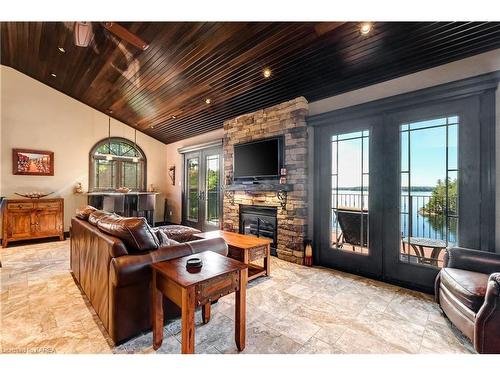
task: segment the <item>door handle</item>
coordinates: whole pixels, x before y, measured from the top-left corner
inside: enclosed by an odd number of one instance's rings
[[[203,191],[201,191],[198,198],[200,201],[205,199],[205,192]]]

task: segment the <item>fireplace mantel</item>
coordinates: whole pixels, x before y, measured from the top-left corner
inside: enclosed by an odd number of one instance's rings
[[[268,182],[264,182],[260,183],[236,184],[226,185],[223,190],[230,191],[241,191],[250,192],[254,191],[263,192],[274,192],[283,191],[287,192],[292,191],[292,184],[284,184]]]
[[[250,193],[271,192],[275,192],[277,197],[280,202],[281,208],[285,210],[286,206],[288,197],[288,192],[292,190],[293,186],[290,184],[281,184],[277,183],[261,182],[263,183],[236,184],[226,185],[224,188],[224,194],[229,200],[231,204],[234,204],[234,193],[237,191],[242,191],[246,193]]]

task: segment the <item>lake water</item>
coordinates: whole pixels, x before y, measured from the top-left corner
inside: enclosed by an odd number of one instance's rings
[[[412,210],[412,228],[411,237],[423,237],[444,240],[446,239],[446,221],[444,215],[424,216],[420,213],[421,208],[427,204],[431,195],[431,191],[411,191],[413,209]],[[338,207],[352,207],[361,208],[361,195],[359,191],[339,190]],[[402,236],[404,237],[408,236],[409,229],[408,200],[408,196],[405,191],[405,195],[401,197],[401,214],[400,225]],[[452,243],[456,243],[456,219],[450,219],[450,230],[448,236],[448,242]],[[363,208],[368,209],[368,200],[365,194]],[[332,219],[334,226],[336,219],[334,215]]]

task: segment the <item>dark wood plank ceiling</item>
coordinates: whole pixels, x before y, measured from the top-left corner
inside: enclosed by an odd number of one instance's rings
[[[224,120],[300,96],[312,101],[355,89],[500,47],[500,23],[476,22],[422,22],[374,23],[372,31],[367,36],[360,35],[360,23],[260,23],[186,23],[138,22],[121,24],[151,45],[146,51],[142,51],[114,37],[94,22],[95,36],[88,48],[73,46],[72,22],[23,23],[3,22],[1,26],[1,62],[105,113],[111,108],[113,117],[163,142],[168,143],[220,128]],[[272,70],[271,78],[265,79],[262,73],[266,66]],[[58,47],[64,47],[65,53],[59,52]],[[205,103],[206,98],[212,99],[210,104]]]

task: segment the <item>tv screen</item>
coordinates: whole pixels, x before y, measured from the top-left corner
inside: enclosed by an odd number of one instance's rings
[[[234,147],[234,179],[255,178],[276,178],[280,175],[282,148],[281,146],[282,142],[282,138],[274,138],[270,139],[262,140],[236,145]]]

